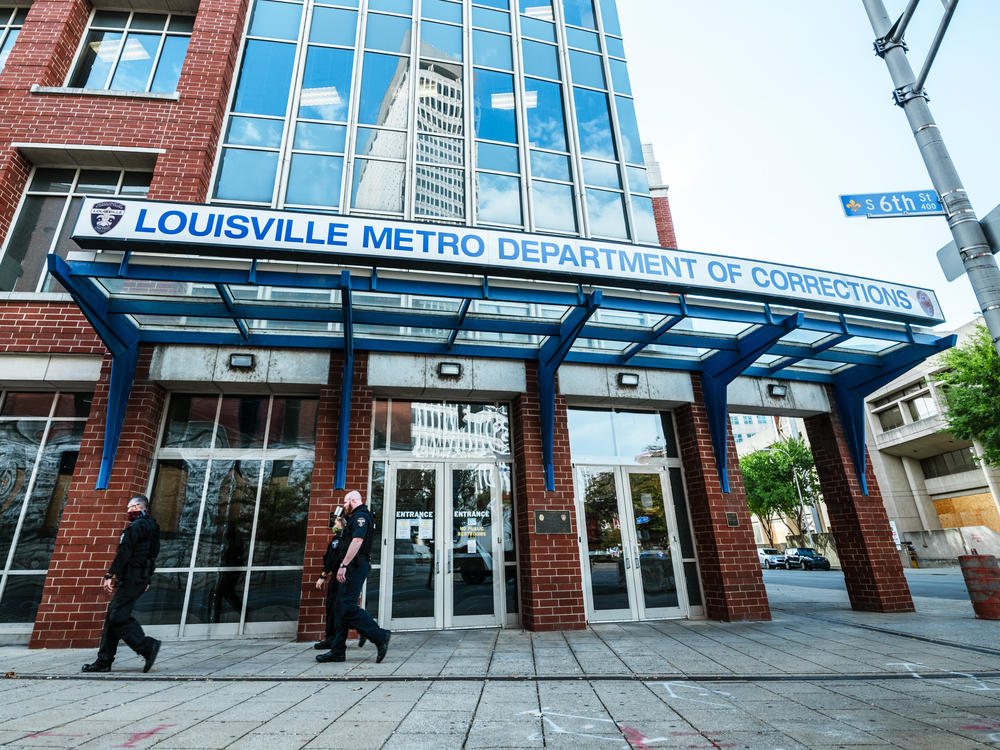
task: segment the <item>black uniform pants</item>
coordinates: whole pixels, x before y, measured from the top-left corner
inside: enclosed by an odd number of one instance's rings
[[[349,630],[353,628],[374,644],[382,644],[389,632],[380,628],[370,614],[357,604],[364,583],[370,571],[370,563],[363,561],[355,561],[347,568],[346,581],[339,584],[336,597],[336,618],[337,628],[331,650],[335,654],[346,655],[346,643]]]
[[[141,656],[145,656],[154,640],[146,636],[137,620],[131,614],[138,599],[146,589],[149,582],[148,578],[130,576],[117,584],[107,610],[98,655],[98,662],[111,664],[116,656],[119,641],[123,639],[129,647]]]
[[[326,622],[325,627],[325,639],[331,639],[335,637],[337,629],[337,595],[340,584],[336,579],[336,569],[328,580],[325,601]]]

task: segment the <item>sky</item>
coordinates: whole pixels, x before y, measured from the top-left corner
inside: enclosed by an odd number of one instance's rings
[[[949,284],[937,263],[936,251],[952,239],[945,217],[845,218],[838,195],[926,189],[933,187],[901,108],[891,103],[892,82],[884,62],[873,53],[874,34],[861,0],[618,0],[642,140],[653,144],[667,185],[679,248],[790,264],[931,288],[937,293],[947,320],[938,331],[956,328],[974,317],[979,308],[966,275]],[[994,40],[1000,25],[1000,1],[962,0],[926,83],[931,110],[979,219],[1000,203],[1000,102],[992,86],[1000,66],[1000,47]],[[906,36],[912,68],[920,70],[943,11],[941,0],[922,0]],[[892,19],[902,13],[906,0],[883,0]]]

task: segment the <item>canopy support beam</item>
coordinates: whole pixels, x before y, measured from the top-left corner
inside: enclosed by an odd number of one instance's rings
[[[762,325],[741,338],[736,351],[719,351],[704,361],[701,376],[703,394],[708,420],[709,431],[723,493],[730,492],[727,467],[728,406],[727,387],[734,380],[785,335],[801,325],[804,319],[803,313],[795,313],[772,325]]]
[[[596,290],[581,299],[581,304],[567,314],[561,325],[559,334],[549,338],[539,351],[538,370],[538,392],[546,491],[555,490],[553,451],[553,443],[555,412],[555,374],[587,322],[601,305],[602,291]]]
[[[350,271],[344,270],[341,275],[341,299],[343,315],[344,352],[343,373],[342,379],[335,478],[335,489],[341,490],[346,489],[346,475],[347,463],[354,360],[354,346]]]

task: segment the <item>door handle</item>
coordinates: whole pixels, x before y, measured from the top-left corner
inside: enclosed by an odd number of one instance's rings
[[[640,569],[640,557],[637,555],[635,559],[635,569]]]
[[[436,559],[435,562],[435,574],[439,574],[440,572],[440,560]]]
[[[626,569],[630,569],[630,560],[628,556],[625,556],[624,560],[625,566]]]
[[[449,575],[452,571],[452,563],[453,553],[449,551],[448,560],[447,572]]]

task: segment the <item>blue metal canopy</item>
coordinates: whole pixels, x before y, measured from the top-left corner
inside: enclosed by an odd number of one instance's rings
[[[480,276],[254,260],[244,261],[192,255],[182,257],[142,253],[100,252],[48,257],[48,269],[69,292],[113,356],[104,453],[97,488],[107,488],[141,344],[188,344],[342,349],[345,357],[335,483],[342,489],[346,476],[347,439],[354,353],[360,351],[516,359],[537,362],[547,489],[554,489],[552,446],[556,371],[563,362],[698,372],[701,377],[714,451],[724,491],[728,492],[726,445],[728,427],[726,386],[741,375],[833,385],[858,478],[865,489],[863,398],[928,356],[954,345],[955,340],[899,321],[835,314],[715,297]]]

